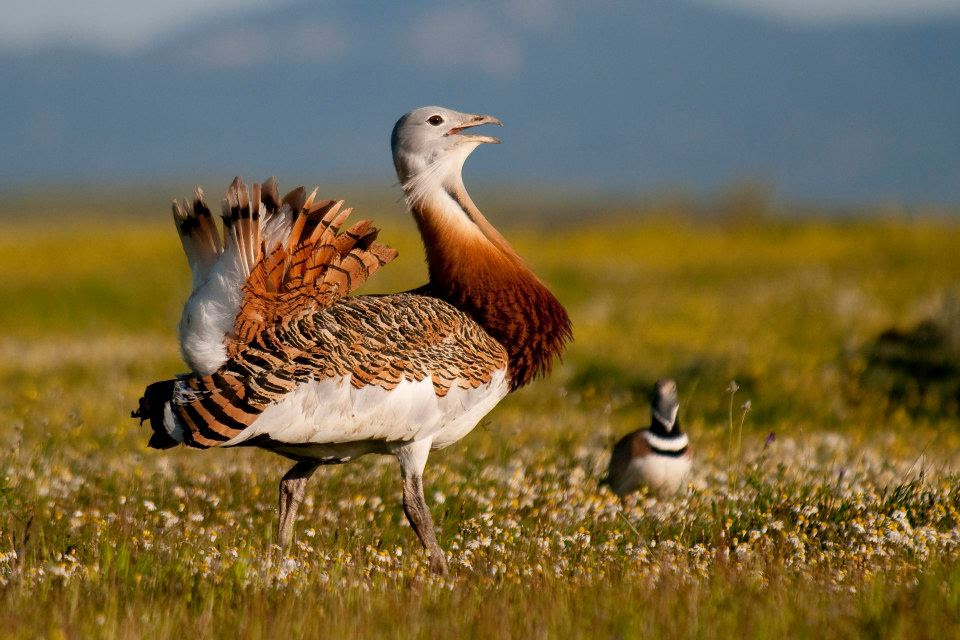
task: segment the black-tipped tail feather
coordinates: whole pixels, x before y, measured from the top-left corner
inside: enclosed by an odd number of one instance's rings
[[[139,400],[139,407],[131,413],[131,417],[139,419],[141,425],[148,419],[153,433],[148,443],[149,448],[162,449],[168,449],[181,444],[170,436],[164,423],[164,407],[172,398],[175,380],[165,380],[150,384],[145,390],[143,396]]]

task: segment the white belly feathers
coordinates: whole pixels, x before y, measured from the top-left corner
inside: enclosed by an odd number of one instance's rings
[[[655,455],[648,455],[635,458],[629,463],[625,483],[635,487],[645,483],[656,493],[667,495],[677,493],[683,486],[685,480],[691,470],[691,460],[689,456],[674,457]]]
[[[294,445],[355,443],[361,441],[390,443],[410,442],[431,439],[433,449],[443,448],[464,437],[510,391],[505,369],[496,371],[488,384],[472,389],[463,389],[454,384],[445,396],[438,397],[430,377],[415,382],[404,379],[391,391],[374,385],[357,388],[352,386],[349,376],[303,383],[277,403],[268,407],[250,426],[222,446],[235,446],[257,436],[266,436],[275,441]]]

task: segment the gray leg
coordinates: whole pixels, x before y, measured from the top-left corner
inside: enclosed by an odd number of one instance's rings
[[[296,519],[298,509],[303,499],[307,482],[310,477],[316,470],[320,463],[313,461],[299,461],[284,476],[280,482],[279,501],[278,543],[283,550],[288,547],[292,539],[293,526]]]
[[[403,508],[408,520],[428,554],[431,569],[435,574],[444,575],[447,571],[445,556],[437,541],[432,518],[423,493],[422,474],[430,447],[430,441],[420,441],[402,447],[397,453],[401,466],[403,485]]]

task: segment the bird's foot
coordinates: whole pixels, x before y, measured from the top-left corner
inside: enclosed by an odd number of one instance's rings
[[[429,554],[428,559],[431,572],[439,576],[443,576],[447,575],[448,571],[447,563],[442,553],[439,551]]]

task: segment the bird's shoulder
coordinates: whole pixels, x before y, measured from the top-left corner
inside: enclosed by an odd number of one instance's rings
[[[503,354],[505,364],[506,350],[495,340],[470,316],[442,299],[415,291],[392,294],[351,296],[312,316],[311,327],[319,342],[332,338],[338,341],[347,339],[354,343],[368,344],[389,350],[414,351],[446,347],[480,353]]]
[[[627,461],[631,459],[649,454],[651,450],[649,443],[644,436],[645,429],[638,429],[625,435],[617,441],[613,449],[613,457]]]

